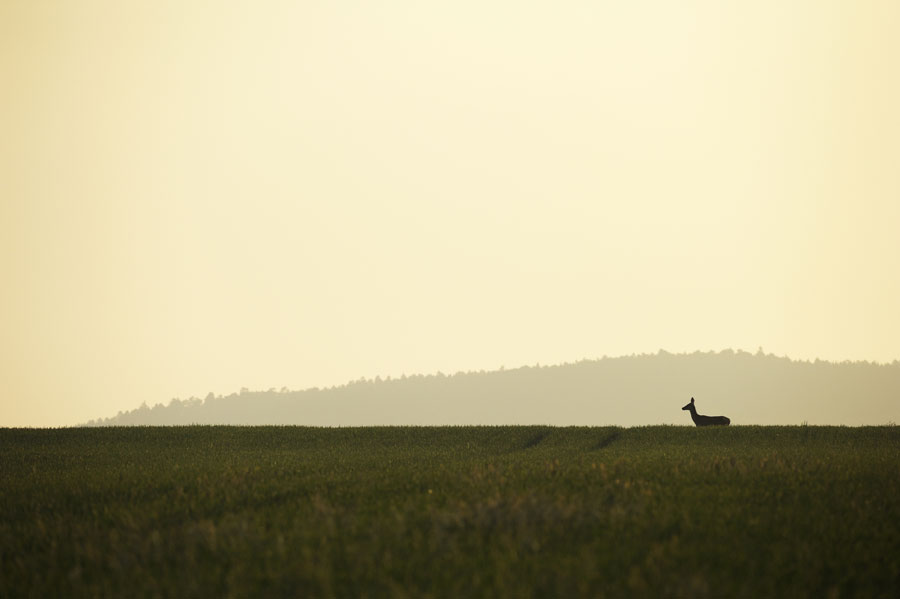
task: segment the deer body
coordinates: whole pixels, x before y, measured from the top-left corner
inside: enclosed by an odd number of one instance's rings
[[[716,426],[714,425],[726,426],[730,424],[730,419],[724,416],[711,416],[701,415],[697,413],[694,402],[694,398],[692,396],[690,403],[683,407],[682,410],[690,410],[691,417],[696,426]]]

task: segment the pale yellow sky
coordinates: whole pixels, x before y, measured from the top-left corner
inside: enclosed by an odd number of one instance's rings
[[[797,358],[895,360],[900,354],[900,2],[888,1],[618,2],[154,2],[4,0],[0,13],[0,426],[64,426],[171,399],[252,388],[324,386],[377,375],[493,368],[643,352],[756,347]]]

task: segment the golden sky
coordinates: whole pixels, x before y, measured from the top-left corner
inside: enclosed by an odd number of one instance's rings
[[[331,386],[364,376],[506,367],[644,352],[744,348],[800,358],[893,360],[900,356],[900,3],[893,0],[545,2],[267,2],[3,0],[0,8],[0,426],[64,426],[177,397],[276,387]]]

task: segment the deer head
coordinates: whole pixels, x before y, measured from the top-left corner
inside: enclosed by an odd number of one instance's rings
[[[683,410],[692,410],[690,409],[694,408],[694,399],[692,396],[690,403],[686,405],[681,409]]]

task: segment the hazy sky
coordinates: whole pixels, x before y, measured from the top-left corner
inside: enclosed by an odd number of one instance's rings
[[[800,358],[892,360],[900,357],[900,7],[896,0],[540,2],[264,2],[3,0],[0,11],[0,426],[68,425],[169,399],[252,388],[324,386],[377,375],[495,368],[644,352],[744,348]]]

